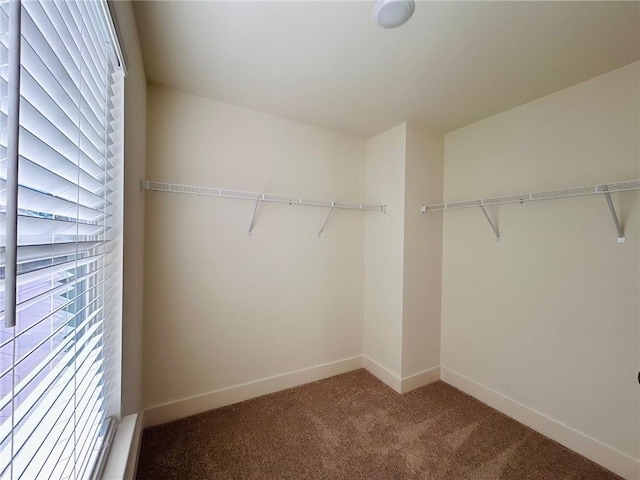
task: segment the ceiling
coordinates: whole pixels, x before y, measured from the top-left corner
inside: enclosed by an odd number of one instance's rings
[[[389,31],[376,26],[372,19],[373,2],[311,1],[270,2],[218,1],[213,2],[147,1],[134,4],[148,82],[368,139],[406,120],[416,120],[442,132],[450,131],[638,60],[640,56],[640,2],[593,1],[553,2],[416,2],[415,14],[406,25]]]

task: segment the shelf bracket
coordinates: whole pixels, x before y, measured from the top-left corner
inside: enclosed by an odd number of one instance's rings
[[[335,206],[335,202],[332,202],[331,206],[326,216],[325,217],[323,222],[317,234],[318,238],[320,237],[329,218],[332,213]]]
[[[603,188],[605,191],[604,195],[614,222],[617,232],[617,240],[618,244],[625,244],[625,237],[623,229],[620,222],[612,200],[610,193],[607,191],[608,189],[606,185]]]
[[[483,204],[480,207],[484,215],[491,227],[496,237],[496,241],[500,241],[501,239],[500,234],[498,228],[493,222],[487,212]]]
[[[257,199],[254,208],[251,221],[248,232],[248,235],[252,235],[252,231],[254,227],[256,217],[257,213],[260,203],[260,201],[264,199],[264,195],[262,193]]]

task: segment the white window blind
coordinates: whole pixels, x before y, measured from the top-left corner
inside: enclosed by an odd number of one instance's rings
[[[20,48],[17,232],[15,327],[0,327],[0,479],[89,478],[93,474],[102,444],[109,430],[109,417],[117,413],[118,401],[111,393],[119,392],[116,361],[121,313],[121,265],[123,72],[107,7],[102,0],[28,0],[20,3]],[[11,217],[11,182],[6,173],[11,166],[10,105],[10,52],[13,47],[10,30],[13,0],[0,2],[0,230],[0,321],[4,324],[13,309],[4,307],[11,299],[10,237],[7,225]]]

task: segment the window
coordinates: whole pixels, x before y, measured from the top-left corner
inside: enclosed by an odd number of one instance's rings
[[[0,479],[89,478],[95,474],[103,443],[114,427],[110,418],[119,412],[119,327],[121,319],[121,270],[123,67],[106,2],[98,0],[14,1],[0,1],[0,316],[3,320],[0,329]],[[16,142],[11,125],[17,126],[18,155],[14,155]],[[10,100],[19,98],[18,117]],[[18,165],[17,185],[10,172]],[[19,47],[19,64],[11,59]],[[10,226],[17,215],[17,233]],[[17,188],[17,203],[10,199]]]

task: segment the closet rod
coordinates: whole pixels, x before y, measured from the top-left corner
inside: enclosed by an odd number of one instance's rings
[[[288,197],[280,195],[231,190],[217,188],[150,181],[141,179],[140,184],[141,190],[158,191],[220,197],[255,201],[259,202],[284,203],[282,204],[309,206],[354,210],[375,211],[386,213],[386,205],[372,205],[342,202],[309,200],[310,199]]]
[[[587,186],[573,187],[557,190],[529,193],[487,198],[467,201],[448,202],[440,204],[422,205],[422,212],[441,211],[463,208],[469,208],[503,204],[522,203],[534,201],[593,195],[603,195],[607,196],[611,193],[626,191],[640,190],[640,180],[625,181]]]

